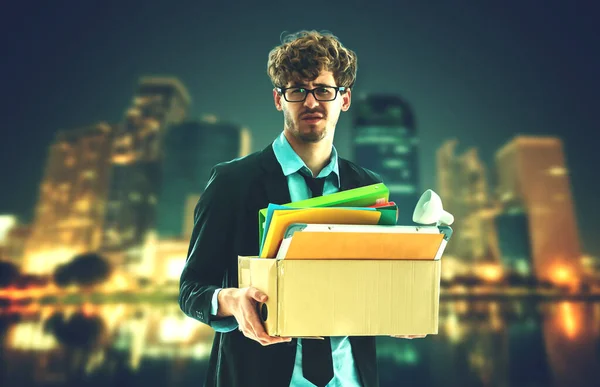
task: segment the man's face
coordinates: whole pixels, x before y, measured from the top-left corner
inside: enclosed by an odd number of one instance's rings
[[[331,101],[318,101],[312,93],[307,93],[306,98],[303,102],[287,102],[284,97],[274,90],[274,99],[277,110],[283,111],[284,115],[284,129],[301,142],[317,142],[329,136],[333,136],[338,119],[341,111],[346,111],[349,109],[351,100],[351,92],[348,90],[342,94],[338,92],[336,98]],[[337,86],[332,73],[328,71],[322,71],[317,78],[312,81],[298,82],[291,82],[284,86],[287,88],[294,87],[300,87],[308,89],[313,89],[325,86]]]

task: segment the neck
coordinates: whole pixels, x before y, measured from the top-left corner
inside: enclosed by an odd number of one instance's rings
[[[284,130],[284,135],[297,155],[301,158],[306,165],[311,171],[315,178],[320,172],[330,161],[332,149],[332,140],[328,136],[320,141],[312,143],[299,140]]]

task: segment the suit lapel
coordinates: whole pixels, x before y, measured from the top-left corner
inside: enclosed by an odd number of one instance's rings
[[[264,173],[262,177],[262,185],[265,191],[265,195],[268,203],[281,204],[285,204],[291,202],[291,199],[287,180],[275,155],[271,144],[261,152],[260,159],[260,163]]]
[[[354,172],[347,161],[339,157],[338,161],[340,174],[340,186],[341,184],[340,190],[343,191],[352,189],[357,188],[363,185],[359,179],[358,180],[358,175]]]

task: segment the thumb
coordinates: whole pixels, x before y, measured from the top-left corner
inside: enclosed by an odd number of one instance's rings
[[[255,288],[253,288],[251,293],[251,297],[257,301],[262,302],[268,301],[267,300],[268,298],[266,294],[259,290]]]

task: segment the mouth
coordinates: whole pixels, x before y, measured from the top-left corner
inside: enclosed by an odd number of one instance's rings
[[[319,115],[306,115],[302,117],[302,121],[306,122],[310,124],[315,124],[319,122],[319,121],[323,119],[323,117]]]

